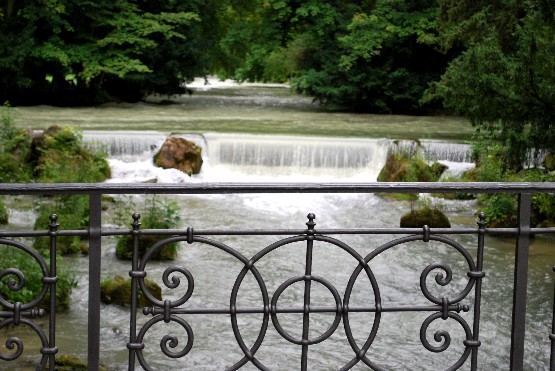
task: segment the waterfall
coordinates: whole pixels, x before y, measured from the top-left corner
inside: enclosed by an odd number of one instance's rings
[[[387,141],[379,139],[333,138],[318,137],[230,134],[210,134],[206,136],[208,145],[207,156],[210,166],[223,170],[246,173],[253,176],[280,176],[299,177],[308,176],[334,178],[345,178],[362,177],[368,181],[375,180],[379,171],[385,162],[387,151]]]
[[[328,182],[339,181],[368,182],[375,181],[386,160],[388,152],[402,150],[410,150],[412,141],[395,141],[387,139],[357,138],[339,138],[275,135],[235,134],[209,133],[202,135],[189,134],[187,135],[175,134],[195,142],[202,149],[204,164],[200,174],[190,177],[176,170],[170,169],[166,170],[155,167],[152,162],[152,157],[169,134],[158,132],[84,132],[84,141],[91,146],[105,150],[110,160],[113,182],[139,182],[150,181],[154,182],[225,181],[239,182],[246,181],[322,181]],[[429,161],[440,161],[447,164],[454,175],[469,167],[471,153],[469,145],[436,141],[421,141],[421,147],[424,158]]]
[[[83,141],[91,148],[98,149],[104,151],[109,158],[115,158],[128,161],[138,160],[150,157],[161,147],[166,137],[170,135],[165,133],[149,131],[134,132],[124,131],[85,131],[83,134]],[[191,134],[187,135],[174,135],[185,138],[193,141],[202,147],[205,145],[201,135],[196,135]]]

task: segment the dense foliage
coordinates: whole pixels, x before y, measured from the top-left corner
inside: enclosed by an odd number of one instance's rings
[[[130,100],[139,98],[146,92],[175,93],[182,92],[181,82],[201,72],[202,46],[200,46],[202,30],[198,27],[199,13],[205,6],[203,1],[188,2],[105,0],[97,1],[69,0],[16,1],[9,0],[4,2],[0,18],[0,99],[9,100],[13,103],[46,103],[64,105],[101,102],[109,98]],[[190,36],[191,42],[186,41]]]
[[[555,52],[555,7],[552,2],[537,0],[515,2],[493,1],[467,1],[459,2],[443,1],[444,49],[460,48],[465,51],[451,62],[446,72],[429,93],[442,99],[446,108],[471,119],[478,131],[486,134],[502,144],[501,165],[513,170],[520,170],[530,157],[536,160],[542,152],[555,150]]]
[[[290,81],[297,90],[335,107],[376,112],[419,112],[419,98],[430,81],[438,78],[444,70],[448,59],[436,50],[438,6],[434,0],[418,1],[360,1],[272,0],[146,1],[102,0],[93,2],[81,0],[8,1],[0,12],[0,101],[9,100],[15,104],[47,103],[61,105],[89,104],[110,100],[137,100],[149,93],[173,94],[184,92],[183,82],[193,77],[212,73],[241,80]]]
[[[338,108],[362,111],[408,113],[421,111],[419,101],[429,82],[439,78],[447,63],[447,57],[435,50],[437,26],[437,5],[435,1],[316,1],[273,0],[269,1],[251,1],[254,12],[234,18],[223,41],[224,51],[231,55],[233,60],[243,62],[232,72],[237,80],[253,80],[290,81],[296,90],[314,97],[318,101]]]
[[[438,109],[470,118],[480,133],[489,132],[503,145],[502,164],[513,171],[522,168],[528,155],[537,158],[546,151],[554,151],[555,135],[555,45],[555,7],[552,1],[540,0],[507,1],[503,0],[364,0],[360,1],[314,0],[204,0],[179,1],[101,0],[93,2],[84,0],[5,0],[0,10],[0,102],[8,100],[14,104],[47,103],[61,105],[90,104],[112,100],[135,101],[150,93],[169,94],[183,93],[190,78],[211,74],[243,81],[289,82],[294,88],[335,109],[388,113],[426,113]]]

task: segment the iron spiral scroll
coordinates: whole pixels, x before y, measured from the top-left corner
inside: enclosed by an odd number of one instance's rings
[[[134,214],[133,231],[135,245],[131,272],[133,297],[129,348],[129,369],[134,369],[136,358],[144,369],[151,370],[143,354],[145,334],[158,322],[174,323],[183,329],[187,337],[183,346],[175,335],[165,335],[160,341],[160,349],[167,357],[174,358],[186,357],[191,351],[195,340],[193,328],[182,314],[223,314],[229,316],[234,337],[243,355],[227,369],[236,370],[249,363],[262,370],[270,370],[272,365],[265,365],[256,355],[263,343],[271,320],[274,328],[282,338],[302,348],[300,369],[309,370],[308,355],[310,347],[325,341],[336,332],[341,324],[353,354],[352,358],[338,369],[348,370],[357,365],[364,365],[373,370],[384,370],[388,368],[372,359],[371,348],[378,334],[383,313],[390,312],[432,312],[420,325],[420,340],[424,348],[433,353],[441,353],[453,346],[450,333],[443,330],[435,331],[433,345],[427,335],[431,324],[438,320],[452,320],[459,324],[464,334],[463,349],[459,359],[445,369],[452,370],[460,368],[470,357],[473,365],[476,361],[479,347],[479,328],[481,281],[485,274],[482,270],[485,227],[484,214],[480,215],[477,232],[478,244],[476,261],[464,247],[452,239],[432,234],[426,225],[419,234],[400,237],[383,244],[365,256],[360,255],[356,250],[344,242],[318,232],[315,228],[315,214],[307,215],[308,221],[304,233],[283,238],[265,247],[250,258],[222,242],[198,234],[190,227],[184,233],[160,241],[151,246],[142,258],[138,258],[138,243],[140,235],[139,214]],[[176,242],[184,242],[212,246],[236,259],[243,265],[235,280],[230,294],[229,307],[219,310],[186,307],[194,292],[194,277],[187,268],[179,266],[170,266],[165,269],[162,280],[167,289],[177,289],[182,285],[181,275],[186,281],[186,293],[174,300],[157,300],[145,285],[146,269],[151,256],[164,246]],[[392,307],[383,302],[378,281],[370,266],[373,259],[388,250],[400,245],[415,241],[434,241],[452,249],[462,256],[468,267],[466,286],[459,292],[448,297],[434,295],[427,285],[428,278],[436,271],[435,283],[440,286],[448,286],[452,280],[452,271],[449,265],[441,263],[432,263],[425,267],[420,276],[420,290],[430,305],[420,306]],[[299,242],[306,242],[305,267],[303,274],[295,275],[282,282],[271,294],[256,264],[270,253],[284,246]],[[312,274],[312,263],[315,241],[340,249],[351,256],[357,263],[348,280],[343,296],[327,278]],[[237,300],[242,283],[248,273],[252,274],[260,290],[263,306],[256,308],[242,308],[237,306]],[[256,339],[250,347],[245,343],[237,318],[240,313],[263,314],[262,323]],[[373,293],[373,306],[353,308],[350,303],[356,281],[363,275],[368,279]],[[354,312],[372,313],[374,319],[364,343],[358,344],[351,327],[350,316]],[[287,288],[296,283],[304,284],[304,302],[302,307],[292,308],[278,306],[280,297]],[[315,337],[309,337],[310,315],[315,313],[328,313],[333,315],[332,323],[324,332]],[[297,313],[303,315],[302,336],[294,337],[282,325],[278,316],[284,313]],[[325,307],[311,306],[310,290],[313,284],[323,285],[333,296],[333,304]],[[137,331],[137,291],[139,287],[150,304],[142,310],[143,315],[152,317]],[[472,328],[460,313],[469,311],[471,306],[462,302],[474,291]]]
[[[24,303],[18,301],[12,302],[0,293],[0,330],[12,325],[17,329],[21,326],[25,326],[33,331],[40,341],[41,346],[40,351],[42,355],[37,370],[49,369],[54,371],[55,365],[54,358],[59,349],[55,346],[56,294],[56,284],[58,280],[56,273],[56,240],[59,224],[57,224],[58,216],[54,214],[49,217],[50,221],[48,234],[50,238],[49,247],[49,265],[43,256],[37,251],[25,244],[11,239],[0,238],[0,245],[24,254],[37,264],[40,269],[42,285],[40,292],[32,299]],[[24,272],[16,268],[7,268],[0,271],[0,280],[4,279],[4,283],[10,291],[15,292],[23,290],[26,286],[27,281]],[[6,341],[5,346],[11,353],[0,353],[0,360],[11,361],[18,359],[24,353],[24,343],[18,336],[10,336]],[[37,305],[41,304],[45,299],[48,292],[50,293],[50,302],[42,305],[48,308],[48,320],[49,330],[47,334],[43,328],[33,320],[47,316],[47,311],[41,308],[37,310]],[[8,254],[7,250],[1,253]]]

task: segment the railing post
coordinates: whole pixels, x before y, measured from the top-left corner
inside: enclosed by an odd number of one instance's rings
[[[100,292],[101,270],[101,194],[96,192],[89,193],[89,277],[89,292],[88,315],[88,371],[95,371],[99,369],[100,338]]]
[[[49,308],[50,310],[49,333],[49,346],[50,348],[48,353],[49,359],[49,371],[55,371],[55,356],[58,350],[55,344],[56,322],[56,283],[58,282],[56,261],[57,239],[57,232],[59,225],[57,222],[58,216],[54,214],[50,216],[49,232],[50,240],[50,273],[47,281],[42,280],[49,283],[50,289],[50,304]]]
[[[513,302],[511,340],[510,370],[523,370],[524,360],[524,349],[525,327],[527,291],[528,271],[528,260],[530,229],[531,207],[531,193],[520,193],[518,201],[519,229],[515,255]]]
[[[133,218],[132,229],[133,246],[132,257],[132,268],[129,274],[132,280],[131,285],[130,331],[130,340],[126,347],[129,349],[129,359],[128,370],[135,370],[136,351],[141,349],[145,345],[136,343],[136,330],[137,312],[138,290],[138,278],[146,276],[144,272],[138,272],[139,258],[139,230],[141,223],[139,222],[140,214],[136,213],[131,217]]]
[[[480,323],[481,307],[482,285],[482,280],[485,275],[483,267],[486,226],[485,215],[483,212],[479,214],[478,228],[478,245],[477,256],[476,273],[472,276],[476,278],[475,285],[475,306],[473,326],[473,343],[471,359],[471,370],[476,371],[478,368],[478,351],[480,344],[479,335]]]

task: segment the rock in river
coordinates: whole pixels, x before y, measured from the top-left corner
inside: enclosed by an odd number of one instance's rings
[[[167,137],[166,140],[158,152],[154,157],[154,161],[155,165],[166,169],[169,168],[174,168],[182,171],[190,175],[199,173],[203,161],[201,155],[202,149],[193,142],[182,138],[174,137]]]

